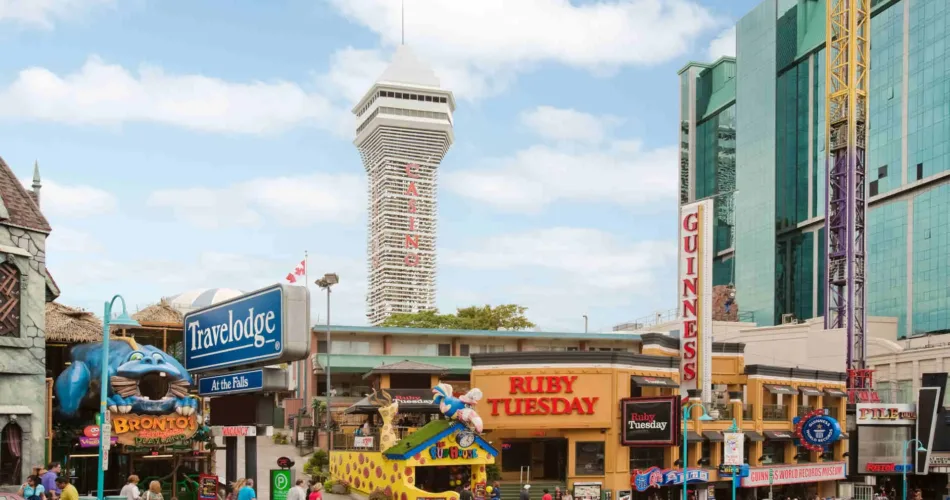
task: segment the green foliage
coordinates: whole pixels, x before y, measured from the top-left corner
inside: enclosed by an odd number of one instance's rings
[[[502,479],[499,467],[497,464],[490,464],[486,466],[486,472],[488,482],[499,481]]]
[[[289,437],[287,433],[279,432],[275,432],[272,437],[274,444],[289,444]]]
[[[304,466],[304,473],[311,476],[318,476],[325,475],[329,464],[328,456],[326,451],[318,448],[310,457]]]
[[[494,307],[487,305],[481,307],[475,306],[457,309],[456,314],[441,314],[436,310],[428,310],[415,313],[403,313],[390,315],[381,325],[388,327],[402,327],[440,329],[480,330],[522,330],[535,327],[533,323],[523,315],[528,308],[513,304],[504,304]]]
[[[386,491],[381,489],[377,488],[369,494],[368,500],[391,500],[392,498],[391,491],[388,487]],[[387,491],[390,491],[389,494]]]

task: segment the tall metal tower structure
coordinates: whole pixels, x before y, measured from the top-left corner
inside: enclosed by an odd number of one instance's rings
[[[368,268],[367,319],[376,326],[393,313],[411,313],[435,308],[436,285],[437,169],[454,140],[453,127],[454,97],[450,91],[440,88],[440,83],[432,69],[420,62],[406,45],[400,45],[391,64],[351,111],[357,116],[356,144],[368,175],[369,199],[368,222]]]
[[[866,369],[866,240],[865,235],[867,204],[866,189],[866,154],[870,50],[870,0],[827,0],[826,90],[827,148],[830,154],[826,208],[826,279],[825,328],[844,328],[847,333],[847,368],[849,372],[849,389],[868,391],[871,387],[870,375]]]

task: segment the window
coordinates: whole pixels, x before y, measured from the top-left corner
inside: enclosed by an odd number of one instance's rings
[[[22,477],[22,461],[20,460],[22,449],[22,430],[16,422],[9,422],[0,432],[0,484],[20,484]]]
[[[897,390],[896,399],[898,404],[910,404],[915,402],[915,398],[913,392],[913,380],[902,380],[897,382]]]
[[[452,348],[451,344],[438,344],[438,356],[451,356],[452,354]]]
[[[604,464],[605,450],[605,446],[604,442],[575,442],[575,475],[580,476],[596,476],[603,475],[605,469]]]
[[[878,168],[878,178],[885,178],[887,175],[887,165],[884,165]]]
[[[363,355],[370,354],[370,341],[345,341],[333,340],[331,343],[331,354],[352,354]],[[324,341],[324,343],[324,349],[326,346]],[[318,350],[320,347],[318,343]]]
[[[888,381],[880,381],[876,383],[878,395],[882,403],[894,403],[893,390],[892,383]]]
[[[710,441],[703,439],[701,446],[701,456],[698,465],[702,465],[707,466],[711,464],[711,454],[712,444]]]
[[[460,355],[463,356],[470,356],[470,345],[468,344],[461,344],[460,347]]]
[[[439,347],[435,344],[411,344],[393,343],[391,354],[396,355],[423,356],[435,356],[439,354]]]
[[[878,194],[879,190],[879,185],[877,180],[870,182],[869,187],[869,196],[874,196]]]
[[[916,166],[916,179],[918,180],[922,180],[923,178],[923,163],[918,163]]]
[[[664,448],[659,447],[653,448],[641,447],[643,448],[633,447],[629,447],[629,467],[630,471],[641,470],[646,470],[652,467],[656,467],[663,468],[664,460]]]
[[[317,352],[320,353],[326,353],[327,351],[327,343],[325,340],[321,340],[317,342]]]
[[[780,464],[784,463],[785,443],[784,441],[779,441],[767,440],[763,445],[763,455],[762,464]]]
[[[12,263],[6,262],[0,265],[0,300],[0,337],[20,337],[20,274],[18,269]]]
[[[507,441],[502,443],[502,458],[501,469],[505,472],[511,472],[520,471],[522,466],[531,466],[531,441]]]
[[[811,462],[811,454],[809,449],[800,445],[797,449],[797,463],[807,463]]]

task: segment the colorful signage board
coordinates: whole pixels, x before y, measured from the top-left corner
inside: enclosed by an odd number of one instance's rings
[[[679,485],[683,484],[684,474],[682,470],[670,469],[662,470],[656,467],[653,467],[645,471],[635,471],[632,475],[632,484],[638,491],[642,492],[652,487]],[[686,472],[686,479],[687,483],[700,483],[709,481],[709,471],[701,469],[688,469]]]
[[[309,312],[309,291],[305,287],[276,284],[224,302],[190,312],[184,316],[184,367],[190,372],[205,372],[238,366],[251,367],[302,360],[309,354],[310,331]]]
[[[741,479],[741,487],[755,487],[803,483],[809,483],[818,481],[841,480],[846,478],[846,464],[842,462],[824,462],[815,464],[750,468],[749,476]]]
[[[626,398],[621,400],[621,421],[623,425],[623,431],[621,435],[621,443],[625,446],[674,446],[679,443],[680,425],[680,400],[676,397],[643,397],[639,398]]]
[[[371,436],[354,436],[354,448],[372,448],[374,444],[374,438]]]
[[[485,401],[491,406],[491,415],[496,416],[502,413],[509,416],[524,415],[550,416],[565,415],[590,415],[594,413],[599,397],[575,395],[574,386],[579,377],[575,375],[569,376],[509,376],[509,393],[513,397],[503,398],[489,398]]]
[[[679,241],[679,273],[677,302],[681,321],[680,336],[680,366],[681,394],[685,395],[687,390],[701,389],[704,402],[711,396],[712,288],[712,268],[713,252],[712,223],[713,203],[711,199],[682,206],[680,216]]]
[[[877,425],[900,426],[910,426],[915,425],[917,417],[917,410],[915,404],[860,403],[856,404],[856,421],[858,425]]]
[[[94,437],[80,436],[78,437],[80,448],[90,448],[99,446],[99,436]],[[116,444],[118,439],[115,435],[110,438],[110,444]]]
[[[837,441],[841,435],[841,430],[839,422],[835,419],[825,414],[823,409],[816,409],[801,417],[796,417],[794,422],[796,426],[795,435],[801,442],[803,446],[813,451],[822,451],[826,447]]]
[[[117,414],[112,416],[112,429],[119,444],[127,445],[155,447],[181,443],[192,438],[198,429],[197,415],[193,414],[188,416],[176,414],[158,416],[154,415]]]
[[[199,485],[198,498],[201,500],[216,500],[218,497],[218,476],[206,474],[199,474]]]
[[[884,463],[876,462],[866,462],[864,472],[879,474],[912,472],[912,465],[910,464]]]
[[[287,500],[290,491],[293,485],[293,469],[270,469],[270,498],[273,500]]]
[[[727,432],[723,434],[723,464],[729,466],[739,466],[744,465],[744,443],[745,435],[740,432]]]

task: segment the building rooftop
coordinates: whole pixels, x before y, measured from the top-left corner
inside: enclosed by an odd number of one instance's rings
[[[440,82],[432,68],[418,59],[408,46],[404,45],[400,45],[395,52],[392,62],[377,80],[377,83],[389,82],[430,87],[440,87]]]
[[[386,335],[425,335],[455,337],[485,337],[508,338],[533,338],[567,340],[617,340],[640,341],[641,335],[627,332],[594,332],[590,333],[576,332],[547,332],[537,331],[469,330],[387,327],[352,326],[330,325],[331,332],[350,333],[360,333]],[[316,325],[311,329],[315,333],[321,333],[327,331],[325,326]]]

